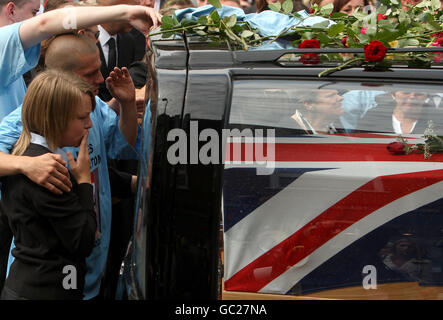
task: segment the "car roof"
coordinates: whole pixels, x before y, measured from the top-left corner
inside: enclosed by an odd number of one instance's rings
[[[175,35],[170,38],[164,39],[159,35],[151,38],[151,43],[155,53],[156,59],[156,66],[162,68],[184,68],[188,65],[195,68],[214,68],[238,66],[247,66],[251,64],[258,66],[261,64],[270,63],[277,64],[282,67],[328,68],[343,64],[343,61],[336,60],[329,58],[328,61],[321,61],[317,64],[313,65],[302,64],[296,57],[306,53],[317,53],[321,55],[342,54],[346,55],[364,54],[364,48],[318,48],[301,49],[297,48],[272,50],[258,50],[255,48],[248,50],[235,50],[230,47],[228,42],[215,44],[208,41],[203,41],[199,36],[179,36]],[[414,48],[387,48],[387,54],[390,58],[391,68],[443,69],[443,59],[439,62],[433,62],[427,66],[423,65],[419,66],[411,66],[410,62],[407,58],[407,53],[421,53],[424,55],[431,55],[442,51],[442,47],[416,47]],[[188,60],[188,54],[192,57]],[[397,53],[400,58],[396,59]]]

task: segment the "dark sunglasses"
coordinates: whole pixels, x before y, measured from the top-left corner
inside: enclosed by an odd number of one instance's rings
[[[89,29],[84,30],[90,33],[94,34],[95,39],[98,40],[98,39],[100,35],[100,31],[97,31],[95,32]]]

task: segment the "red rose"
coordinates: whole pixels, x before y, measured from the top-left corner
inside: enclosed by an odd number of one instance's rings
[[[363,28],[362,28],[360,32],[362,33],[360,34],[366,34],[366,30],[369,28],[365,27]]]
[[[348,46],[347,42],[348,36],[344,36],[341,40],[341,41],[343,45],[343,46],[347,48]]]
[[[370,62],[383,61],[384,57],[386,56],[387,50],[386,46],[380,41],[376,40],[372,40],[369,44],[364,46],[365,60]]]
[[[308,13],[312,14],[316,11],[312,8],[310,8],[310,12]]]
[[[299,48],[320,48],[320,44],[319,40],[315,39],[310,39],[312,40],[304,40],[301,44],[300,42]]]
[[[406,153],[404,149],[404,144],[400,142],[393,142],[387,145],[387,147],[388,151],[391,153],[395,155],[401,155],[406,154]]]
[[[318,54],[316,53],[306,53],[301,56],[300,61],[304,64],[317,64],[320,62],[320,58]],[[312,40],[304,40],[301,44],[300,42],[299,48],[320,48],[320,43],[319,41],[315,39],[310,39]]]
[[[317,64],[320,62],[320,58],[318,54],[314,53],[306,53],[308,54],[303,54],[300,59],[300,63],[301,62],[304,64]]]
[[[431,34],[432,37],[436,37],[435,42],[436,43],[437,43],[441,46],[443,46],[443,32],[441,32],[437,33]]]
[[[377,21],[381,20],[385,20],[386,18],[386,16],[385,16],[380,13],[377,15]]]
[[[432,56],[434,56],[433,61],[437,63],[439,63],[443,61],[443,51],[441,52],[437,52]],[[434,43],[429,46],[433,47],[440,47],[442,46],[438,43]]]

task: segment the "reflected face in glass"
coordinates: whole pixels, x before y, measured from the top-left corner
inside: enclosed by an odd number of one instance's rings
[[[407,240],[401,240],[397,242],[395,246],[395,252],[397,255],[406,256],[412,256],[415,252],[415,248],[414,244]]]
[[[306,105],[307,109],[314,111],[317,113],[323,113],[333,115],[339,115],[343,114],[342,103],[343,97],[339,95],[337,90],[327,89],[322,89],[313,92],[314,96],[316,93],[317,97],[316,102],[308,103]]]
[[[364,1],[362,0],[351,0],[343,6],[339,12],[345,13],[349,15],[353,14],[356,9],[359,8],[363,8],[364,6]]]
[[[396,106],[401,108],[404,109],[415,108],[413,109],[421,108],[423,105],[427,97],[426,93],[409,92],[403,91],[398,91],[393,94],[393,96],[396,102]]]

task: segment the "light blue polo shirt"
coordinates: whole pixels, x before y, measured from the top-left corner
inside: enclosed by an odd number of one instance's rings
[[[25,95],[26,87],[22,75],[36,66],[40,56],[40,43],[26,50],[23,49],[19,34],[19,29],[22,23],[20,22],[6,26],[0,28],[0,121],[7,115],[21,104]]]
[[[91,299],[99,294],[101,280],[104,275],[110,239],[111,221],[111,214],[112,210],[110,184],[107,163],[107,158],[132,159],[137,159],[138,155],[134,148],[128,144],[118,125],[119,118],[111,108],[102,100],[96,97],[96,108],[91,114],[92,127],[89,131],[88,142],[90,160],[91,172],[94,188],[94,200],[98,203],[97,210],[99,211],[98,220],[99,229],[101,233],[101,237],[96,241],[95,246],[91,254],[86,260],[87,270],[86,274],[84,291],[85,299]],[[11,151],[20,134],[22,129],[21,116],[21,106],[4,118],[0,125],[0,151],[7,153]],[[75,158],[77,158],[78,148],[69,147],[62,150],[72,152]],[[13,259],[11,253],[8,265],[8,271]]]

